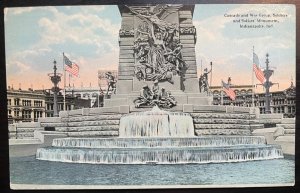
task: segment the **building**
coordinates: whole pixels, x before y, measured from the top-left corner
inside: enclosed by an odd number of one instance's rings
[[[31,90],[33,89],[23,90],[21,89],[15,90],[11,87],[8,87],[7,92],[7,100],[8,116],[8,120],[9,124],[13,123],[22,122],[35,122],[37,121],[39,117],[45,117],[45,96],[43,92],[37,91]]]
[[[54,117],[54,98],[53,93],[50,89],[44,90],[31,90],[33,89],[24,90],[20,89],[16,90],[8,86],[7,93],[8,122],[9,124],[21,122],[37,122],[40,117]],[[85,108],[89,108],[91,103],[91,99],[85,99],[77,98],[71,95],[66,95],[65,100],[66,110],[69,110]],[[64,97],[62,93],[63,92],[59,92],[57,97],[58,101],[58,112],[64,109]]]
[[[223,105],[243,106],[248,107],[252,107],[252,85],[232,85],[231,87],[236,94],[236,98],[234,101],[229,98],[223,90],[221,86],[211,86],[211,90],[213,94],[213,105],[221,105],[222,101],[222,94],[223,96]],[[286,117],[295,117],[296,111],[296,103],[295,105],[296,97],[296,89],[292,82],[290,87],[282,91],[271,92],[271,113],[282,113]],[[254,93],[254,105],[260,109],[260,113],[263,114],[265,113],[265,93]]]
[[[64,108],[64,97],[62,93],[63,92],[59,92],[57,96],[57,102],[58,112],[64,109],[68,110],[72,110],[75,109],[76,104],[75,103],[75,97],[68,95],[66,95],[65,100],[65,107],[67,108]],[[54,98],[53,93],[49,88],[48,90],[44,90],[45,104],[45,116],[48,117],[53,117],[54,115]]]
[[[97,98],[99,97],[101,98],[102,96],[102,100],[100,100],[99,105],[99,107],[103,106],[103,92],[105,91],[100,91],[100,88],[94,87],[81,87],[79,88],[70,87],[66,88],[66,96],[71,96],[77,99],[78,103],[80,100],[80,99],[87,100],[91,101],[90,102],[86,108],[89,108],[94,106],[96,102],[98,102]],[[85,105],[86,107],[86,104]]]

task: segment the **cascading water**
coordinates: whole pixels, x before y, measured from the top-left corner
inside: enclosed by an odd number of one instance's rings
[[[122,137],[190,137],[194,136],[194,129],[192,117],[188,113],[174,112],[170,112],[161,110],[155,106],[151,111],[147,111],[138,113],[133,113],[123,116],[120,121],[119,136]]]
[[[259,160],[283,158],[283,154],[280,146],[274,145],[266,145],[266,141],[264,137],[256,136],[194,136],[194,130],[192,117],[187,113],[179,113],[163,111],[155,107],[150,111],[137,113],[133,113],[123,116],[120,121],[119,138],[64,138],[54,139],[52,147],[40,148],[37,151],[36,158],[42,160],[78,163],[103,164],[145,164],[149,163],[162,164],[212,163],[229,162],[235,162]]]

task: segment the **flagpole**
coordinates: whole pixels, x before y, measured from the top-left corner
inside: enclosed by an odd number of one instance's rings
[[[252,107],[254,107],[254,88],[255,90],[254,85],[254,72],[253,68],[254,62],[254,45],[253,48],[253,59],[252,57],[253,61],[251,66],[252,70]]]
[[[66,72],[65,68],[64,55],[64,51],[63,54],[63,62],[64,76],[64,94],[63,98],[64,96],[63,103],[63,109],[66,110]]]
[[[223,105],[223,85],[221,81],[221,92],[220,90],[221,94],[221,105]]]
[[[212,81],[212,62],[210,62],[211,69],[211,73],[210,76],[211,74],[210,79],[210,83],[209,87],[210,93],[211,95],[211,91]]]

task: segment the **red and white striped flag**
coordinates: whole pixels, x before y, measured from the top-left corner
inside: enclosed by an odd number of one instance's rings
[[[258,57],[254,52],[253,55],[253,69],[255,73],[257,79],[258,79],[263,85],[266,80],[264,76],[264,74],[262,70],[260,69],[259,65],[259,61]]]
[[[229,96],[231,100],[235,100],[236,99],[236,95],[233,89],[229,87],[231,86],[230,85],[225,83],[222,79],[222,81],[223,89],[225,93]]]
[[[79,66],[76,64],[70,61],[69,58],[68,58],[65,56],[64,55],[65,70],[69,72],[73,75],[77,77],[78,77],[79,73]]]

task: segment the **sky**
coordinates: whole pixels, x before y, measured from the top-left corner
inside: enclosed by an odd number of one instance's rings
[[[71,77],[71,84],[77,87],[98,86],[97,70],[117,70],[119,53],[118,34],[121,24],[121,18],[117,5],[94,6],[65,6],[5,8],[5,42],[7,85],[17,88],[27,89],[31,87],[34,89],[51,88],[52,84],[47,75],[53,71],[53,60],[57,61],[58,72],[63,73],[63,52],[72,61],[79,65],[79,77]],[[269,53],[270,66],[274,68],[275,72],[270,81],[280,83],[279,87],[273,86],[271,91],[283,90],[289,87],[292,77],[295,81],[295,61],[296,55],[295,48],[296,44],[295,35],[295,7],[291,5],[221,5],[195,5],[193,23],[197,30],[196,57],[199,76],[201,72],[201,60],[203,68],[210,68],[209,63],[213,61],[212,85],[218,86],[230,76],[234,85],[251,84],[252,72],[252,57],[253,47],[259,58],[261,67],[265,68],[265,54]],[[248,29],[240,28],[240,23],[234,23],[232,19],[240,19],[224,16],[231,14],[248,14],[271,14],[275,13],[286,14],[288,17],[277,17],[278,22],[273,24],[272,28],[256,29]],[[63,81],[58,85],[63,88]],[[262,91],[259,87],[256,91]]]

